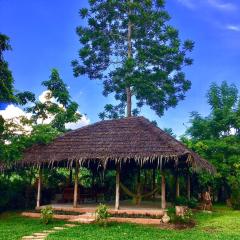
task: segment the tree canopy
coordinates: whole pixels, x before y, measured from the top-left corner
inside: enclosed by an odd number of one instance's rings
[[[220,85],[214,83],[212,84],[207,94],[207,99],[211,109],[210,115],[203,117],[197,112],[192,112],[190,121],[191,125],[187,130],[186,135],[187,133],[188,138],[183,137],[183,141],[196,151],[212,162],[215,166],[217,170],[217,174],[215,177],[211,176],[206,176],[200,181],[207,184],[212,184],[217,192],[220,200],[225,200],[238,191],[239,193],[240,181],[240,165],[239,163],[240,153],[240,99],[238,89],[235,85],[224,82]]]
[[[113,93],[119,104],[115,106],[111,104],[106,105],[103,113],[99,114],[101,118],[116,118],[124,116],[126,106],[127,108],[127,116],[135,115],[139,112],[136,108],[132,109],[132,95],[137,108],[147,105],[159,116],[163,115],[164,111],[170,107],[175,107],[179,101],[184,99],[186,91],[190,89],[191,83],[185,76],[183,68],[192,64],[193,60],[188,57],[188,53],[192,51],[194,44],[191,40],[180,41],[178,30],[169,24],[170,17],[166,10],[163,0],[145,0],[141,1],[129,0],[121,0],[117,1],[109,0],[89,0],[89,8],[80,9],[80,17],[86,21],[86,25],[77,27],[77,33],[80,39],[81,47],[79,51],[79,60],[72,61],[75,76],[86,75],[91,79],[103,80],[104,88],[103,94],[106,96]]]

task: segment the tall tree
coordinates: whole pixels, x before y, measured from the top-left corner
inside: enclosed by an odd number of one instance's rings
[[[170,107],[175,107],[179,101],[184,99],[185,93],[191,87],[191,82],[187,80],[183,71],[183,67],[192,64],[192,59],[187,57],[187,53],[192,51],[194,44],[189,40],[181,42],[178,31],[169,25],[170,15],[166,12],[163,0],[144,0],[140,1],[134,0],[89,0],[89,9],[85,8],[79,10],[81,18],[86,20],[87,25],[80,26],[76,29],[82,46],[79,52],[79,60],[72,61],[75,76],[86,74],[92,79],[99,79],[104,81],[104,96],[114,93],[115,99],[121,102],[116,106],[108,105],[104,108],[108,115],[102,113],[101,117],[115,118],[123,115],[127,106],[126,114],[128,117],[138,113],[136,109],[132,109],[132,96],[138,108],[147,105],[160,116]]]

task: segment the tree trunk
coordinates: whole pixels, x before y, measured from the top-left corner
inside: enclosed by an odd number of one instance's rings
[[[131,97],[131,91],[130,87],[128,87],[126,88],[127,102],[127,117],[131,117],[132,113],[132,109],[130,108],[132,108]]]
[[[115,210],[118,210],[119,208],[120,191],[120,167],[118,163],[116,166],[116,189],[115,204]]]
[[[36,207],[39,208],[40,207],[41,199],[41,192],[42,178],[42,170],[40,166],[39,171],[38,182],[37,197],[37,202]]]
[[[166,180],[164,175],[162,172],[161,177],[161,196],[162,200],[161,204],[163,210],[164,209],[166,208]]]
[[[131,117],[132,113],[132,105],[131,98],[132,94],[131,91],[131,87],[129,86],[126,87],[127,104],[127,117]],[[132,58],[132,44],[131,40],[132,36],[132,24],[130,20],[129,19],[128,26],[128,59]],[[129,14],[130,16],[131,12],[129,9]],[[132,0],[131,1],[132,3]]]
[[[75,208],[77,207],[78,199],[78,182],[79,168],[79,164],[77,160],[76,162],[75,171],[74,186],[74,196],[73,207]]]

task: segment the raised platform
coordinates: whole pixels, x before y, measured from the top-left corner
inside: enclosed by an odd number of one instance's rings
[[[160,208],[158,203],[143,203],[139,206],[136,206],[128,202],[123,202],[119,204],[121,205],[119,210],[115,210],[113,204],[105,204],[108,206],[110,214],[115,216],[134,217],[141,216],[145,216],[157,218],[161,218],[164,214],[165,210]],[[95,213],[96,210],[98,206],[98,204],[82,204],[75,208],[70,204],[50,204],[55,211],[72,212],[80,213],[81,214],[91,213]],[[41,209],[45,206],[41,206],[41,207],[36,209]]]

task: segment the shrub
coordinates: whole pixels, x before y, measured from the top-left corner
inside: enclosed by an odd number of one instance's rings
[[[236,210],[240,210],[240,191],[236,190],[238,191],[233,191],[232,195],[231,196],[230,202],[233,209]]]
[[[108,214],[108,210],[109,210],[107,206],[103,204],[100,204],[96,210],[95,215],[96,213],[96,222],[102,225],[106,226],[107,224],[107,218],[111,217],[110,216],[109,212]]]
[[[175,223],[188,224],[193,222],[193,214],[191,209],[187,209],[184,214],[179,216],[175,215],[172,219],[173,222]]]
[[[189,208],[196,208],[198,204],[198,200],[195,198],[190,198],[192,199],[188,200],[187,205]]]
[[[196,208],[198,203],[198,202],[196,198],[192,198],[189,200],[186,198],[181,196],[181,197],[176,198],[175,203],[175,205],[180,206],[188,206],[190,208]]]
[[[48,206],[44,207],[41,211],[41,218],[44,224],[47,224],[52,221],[53,215],[53,210],[51,206]]]
[[[180,196],[181,197],[177,197],[175,201],[175,205],[180,206],[187,206],[188,199],[184,197]]]

